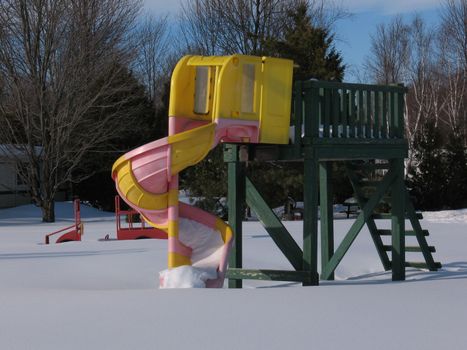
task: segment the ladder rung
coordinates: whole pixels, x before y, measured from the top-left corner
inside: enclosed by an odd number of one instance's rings
[[[379,235],[384,236],[390,236],[392,235],[392,231],[389,229],[380,229],[377,231]],[[411,230],[407,230],[409,231],[405,231],[405,236],[416,236],[415,231]],[[423,237],[424,236],[429,236],[429,231],[427,230],[422,230]]]
[[[426,262],[406,262],[405,265],[407,267],[419,268],[428,269],[430,268],[427,264]],[[439,269],[443,266],[442,265],[440,262],[435,262],[434,264],[434,268]]]
[[[391,219],[391,215],[390,213],[386,213],[378,214],[374,213],[376,214],[372,214],[372,218],[375,219]],[[418,219],[423,219],[423,217],[422,213],[416,213],[417,220]],[[410,218],[406,216],[406,219],[408,219]]]
[[[420,252],[422,251],[420,246],[406,246],[405,248],[406,252]],[[383,248],[386,251],[390,251],[392,250],[392,246],[390,245],[384,245]],[[431,252],[436,252],[436,248],[433,246],[428,246],[428,250]]]

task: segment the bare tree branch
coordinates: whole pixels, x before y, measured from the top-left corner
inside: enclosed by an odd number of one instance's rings
[[[405,82],[407,77],[406,69],[410,58],[410,53],[409,40],[410,30],[409,26],[405,24],[401,16],[396,16],[390,23],[378,25],[375,34],[371,36],[371,42],[370,55],[366,60],[365,66],[371,78],[374,82],[385,84]]]
[[[3,84],[3,94],[0,100],[0,109],[3,126],[0,130],[0,142],[13,145],[27,156],[27,170],[20,174],[28,184],[31,195],[36,204],[43,208],[43,221],[54,221],[53,198],[59,188],[70,181],[77,181],[73,174],[90,150],[96,149],[120,134],[133,117],[126,108],[132,98],[130,92],[135,87],[120,77],[128,73],[127,68],[133,57],[135,45],[131,36],[140,7],[140,1],[126,0],[3,0],[0,4],[0,79]]]
[[[138,26],[135,34],[138,40],[138,51],[133,67],[137,73],[140,81],[145,85],[149,96],[153,102],[156,111],[161,102],[160,99],[164,82],[169,78],[172,67],[168,65],[169,58],[172,50],[171,45],[171,36],[168,27],[168,16],[156,17],[153,15],[146,15]]]

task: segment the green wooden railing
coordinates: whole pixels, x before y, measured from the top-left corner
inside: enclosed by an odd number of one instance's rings
[[[366,139],[379,140],[404,138],[404,97],[407,89],[402,86],[385,86],[318,81],[296,82],[294,89],[294,115],[292,123],[295,127],[295,144],[300,143],[302,136],[307,138],[344,139]]]

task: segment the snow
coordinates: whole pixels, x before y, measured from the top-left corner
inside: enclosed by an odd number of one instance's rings
[[[410,349],[466,349],[467,342],[467,210],[424,213],[423,228],[430,230],[429,244],[436,246],[435,260],[443,262],[443,269],[437,272],[409,269],[406,282],[392,282],[390,272],[384,272],[367,230],[361,232],[336,272],[336,281],[325,281],[318,287],[302,287],[299,283],[244,281],[244,289],[158,289],[158,272],[166,268],[166,240],[98,241],[107,234],[116,237],[113,213],[101,213],[82,204],[81,211],[85,227],[84,241],[50,245],[42,244],[45,234],[70,224],[73,219],[72,203],[57,203],[57,223],[49,224],[40,222],[40,210],[32,206],[0,210],[0,349],[7,349],[204,349]],[[244,267],[249,268],[291,269],[289,264],[258,222],[244,222]],[[335,220],[336,242],[340,241],[351,225],[354,219]],[[283,223],[301,246],[302,222],[292,221]],[[420,256],[410,252],[408,259],[420,260]]]
[[[180,241],[186,246],[192,249],[192,254],[191,259],[193,266],[183,266],[169,270],[164,270],[159,273],[159,283],[161,288],[205,288],[207,279],[218,279],[217,269],[220,263],[224,244],[220,234],[216,230],[212,229],[192,220],[185,219],[181,219],[179,225]]]
[[[219,264],[224,243],[221,236],[217,230],[211,229],[201,224],[191,220],[181,219],[179,226],[180,241],[185,245],[192,249],[192,261],[193,265],[201,268],[216,269],[219,265]]]
[[[424,216],[427,221],[434,222],[453,223],[451,222],[463,223],[467,223],[467,209],[460,210],[448,210],[436,212],[424,212]]]
[[[214,279],[218,278],[216,268],[201,268],[193,266],[181,266],[168,270],[169,269],[164,270],[159,273],[160,288],[206,288],[206,281],[209,279]]]

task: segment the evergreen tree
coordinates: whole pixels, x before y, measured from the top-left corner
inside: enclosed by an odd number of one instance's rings
[[[186,190],[191,197],[197,198],[195,204],[203,209],[214,213],[221,216],[225,216],[226,212],[226,208],[222,198],[227,196],[227,165],[223,161],[223,149],[222,145],[218,145],[215,149],[211,151],[208,157],[195,166],[187,168],[181,175],[180,179],[181,183],[180,187]]]
[[[446,146],[446,192],[444,200],[450,208],[455,209],[467,207],[467,159],[464,146],[464,138],[465,136],[458,132],[453,132],[450,136]]]
[[[263,163],[259,163],[251,162],[247,168],[247,172],[252,181],[271,208],[282,206],[287,200],[290,197],[296,201],[303,201],[303,177],[304,171],[302,162],[297,162],[293,163],[289,162]]]
[[[300,2],[299,4],[288,11],[288,20],[282,38],[269,38],[266,46],[270,55],[292,59],[299,67],[294,73],[294,79],[299,80],[306,80],[312,78],[323,80],[333,80],[342,81],[344,74],[345,66],[339,52],[337,52],[333,44],[334,36],[329,33],[328,29],[314,26],[311,18],[309,14],[309,6],[307,2]]]
[[[433,120],[428,119],[423,128],[421,133],[415,137],[414,146],[414,155],[416,166],[409,170],[408,183],[411,195],[415,197],[417,209],[430,210],[440,209],[444,201],[442,194],[445,194],[446,187],[444,182],[446,166],[443,156],[442,145],[443,145],[440,131],[435,125]]]

